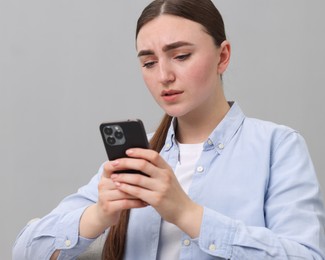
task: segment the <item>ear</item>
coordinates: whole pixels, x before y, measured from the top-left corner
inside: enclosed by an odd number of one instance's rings
[[[226,40],[222,42],[219,48],[220,58],[218,65],[218,74],[222,75],[226,70],[230,61],[231,52],[231,48],[230,43]]]

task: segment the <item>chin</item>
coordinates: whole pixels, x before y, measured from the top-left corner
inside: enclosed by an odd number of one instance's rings
[[[167,106],[164,104],[165,105],[160,105],[161,107],[165,112],[167,114],[172,117],[181,117],[189,113],[189,111],[187,108],[186,110],[183,104],[183,106],[177,105],[171,105]]]
[[[181,117],[187,114],[184,112],[177,111],[171,110],[164,110],[166,114],[167,114],[172,117]]]

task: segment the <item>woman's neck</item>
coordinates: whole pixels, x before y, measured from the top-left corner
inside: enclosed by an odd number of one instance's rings
[[[177,118],[177,122],[176,137],[179,142],[184,144],[189,143],[200,143],[206,141],[208,137],[211,133],[222,120],[229,110],[230,106],[225,99],[224,102],[218,103],[212,111],[205,111],[207,112],[201,111],[193,112],[189,115],[183,116]]]

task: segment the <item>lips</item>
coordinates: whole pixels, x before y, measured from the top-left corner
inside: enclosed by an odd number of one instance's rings
[[[179,99],[179,98],[184,91],[176,90],[163,90],[161,93],[161,95],[164,101],[168,103],[174,103],[180,100]]]
[[[172,96],[180,94],[184,93],[182,92],[184,91],[174,90],[164,90],[163,92],[162,90],[161,96],[165,97]]]

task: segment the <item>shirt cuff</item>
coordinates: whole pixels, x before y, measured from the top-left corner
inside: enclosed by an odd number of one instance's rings
[[[73,248],[67,249],[63,249],[61,250],[59,255],[58,260],[68,260],[73,259],[77,256],[81,255],[95,240],[96,239],[89,239],[81,237],[80,236],[77,243]],[[66,243],[68,241],[67,239]]]
[[[55,248],[62,251],[61,252],[58,259],[71,259],[71,257],[77,256],[86,250],[92,242],[97,238],[91,239],[84,238],[79,236],[79,227],[80,219],[84,211],[88,206],[74,211],[63,216],[60,220],[57,226],[56,238],[55,243]]]
[[[236,221],[233,220],[219,213],[208,208],[204,208],[203,218],[202,221],[199,239],[199,247],[205,252],[211,255],[228,259],[230,259],[232,254],[232,246],[237,227]]]

